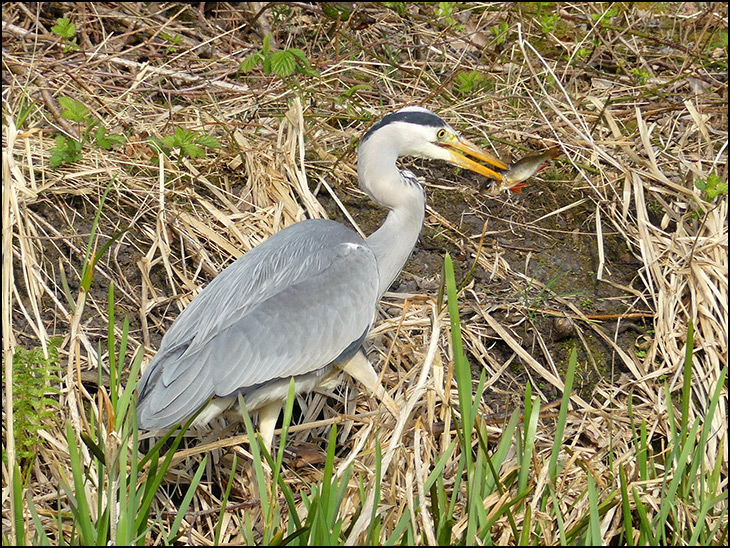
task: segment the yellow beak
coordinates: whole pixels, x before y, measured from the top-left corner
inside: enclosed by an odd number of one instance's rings
[[[500,182],[502,181],[502,175],[498,172],[490,168],[471,159],[469,155],[479,161],[484,162],[500,170],[506,170],[508,166],[503,162],[497,158],[466,139],[460,138],[455,138],[449,142],[445,141],[438,143],[442,147],[447,148],[450,154],[452,163]]]

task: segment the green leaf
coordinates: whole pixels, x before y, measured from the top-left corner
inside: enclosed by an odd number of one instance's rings
[[[365,84],[356,84],[340,94],[340,98],[351,98],[359,91],[370,91],[373,89],[372,86]]]
[[[272,73],[271,64],[271,55],[266,55],[262,60],[262,66],[264,73],[268,75]]]
[[[107,139],[112,142],[112,145],[122,145],[126,143],[127,141],[126,137],[120,134],[109,134],[108,136],[107,134]]]
[[[204,134],[198,137],[195,141],[196,144],[209,148],[219,148],[220,144],[219,140],[213,136]]]
[[[169,148],[182,148],[187,145],[192,144],[197,134],[197,133],[178,127],[174,135],[167,136],[162,139],[162,143]]]
[[[297,66],[296,71],[298,74],[302,74],[307,76],[318,77],[320,76],[320,72],[317,70],[309,67],[303,68],[299,66]]]
[[[176,34],[174,37],[164,32],[161,32],[160,36],[166,41],[172,43],[170,44],[178,45],[182,42],[182,38],[181,36]]]
[[[700,181],[704,184],[699,186],[700,180],[695,183],[697,187],[704,191],[706,199],[713,202],[719,195],[728,195],[728,185],[727,181],[723,181],[719,175],[715,173],[710,173],[707,178],[707,181]]]
[[[321,8],[325,16],[334,20],[346,21],[352,13],[353,4],[349,4],[342,2],[322,2],[318,4]]]
[[[300,49],[296,48],[290,48],[286,50],[286,51],[293,55],[301,64],[302,66],[309,67],[310,65],[309,61],[304,51]]]
[[[53,168],[58,167],[64,163],[71,163],[79,160],[82,158],[81,151],[81,143],[62,135],[60,135],[55,138],[57,146],[50,149],[51,154],[50,163]]]
[[[395,11],[399,16],[404,16],[406,12],[406,2],[383,2],[384,6]]]
[[[295,71],[298,73],[307,75],[312,76],[319,76],[319,71],[312,69],[309,61],[304,51],[296,48],[290,48],[285,51],[291,54],[295,59]]]
[[[184,144],[180,147],[182,153],[187,155],[192,158],[199,158],[205,156],[205,150],[201,147],[197,145],[193,144]]]
[[[197,135],[197,133],[193,131],[188,130],[184,128],[178,127],[176,130],[174,137],[176,141],[178,146],[192,143]]]
[[[91,111],[82,104],[82,103],[72,98],[63,96],[64,97],[59,97],[58,101],[62,108],[61,116],[66,119],[78,122],[84,122]]]
[[[257,52],[246,57],[240,64],[237,70],[247,75],[250,72],[257,66],[262,63],[264,57],[261,52]]]
[[[61,37],[65,38],[70,39],[74,37],[76,33],[76,28],[74,24],[69,22],[71,21],[67,18],[60,18],[56,20],[56,25],[51,27],[51,31]]]
[[[122,135],[116,134],[112,134],[106,135],[106,130],[103,126],[99,126],[95,133],[95,141],[98,146],[106,150],[110,150],[114,145],[124,144],[126,140]]]
[[[450,18],[452,16],[455,3],[453,2],[438,2],[437,14],[446,18]]]
[[[105,136],[106,132],[106,128],[100,125],[96,130],[94,136],[96,144],[100,147],[106,150],[111,149],[111,143]]]
[[[165,145],[161,139],[152,136],[148,137],[148,141],[156,156],[160,151],[166,156],[170,156],[171,151],[169,146]]]
[[[87,108],[79,101],[70,97],[59,97],[58,102],[63,109],[61,112],[61,117],[76,122],[84,122],[89,114],[89,109]]]
[[[474,92],[484,88],[488,82],[487,78],[482,73],[475,71],[470,71],[468,72],[463,72],[456,75],[454,87],[455,91],[461,94],[466,94]]]
[[[65,154],[57,149],[51,149],[52,153],[53,152],[49,160],[51,167],[55,168],[59,167],[64,163],[65,159]]]
[[[66,53],[70,51],[75,51],[79,49],[79,45],[78,47],[76,40],[76,36],[66,43],[66,44],[63,51]]]

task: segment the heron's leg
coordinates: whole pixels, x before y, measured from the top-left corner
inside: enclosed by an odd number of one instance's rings
[[[394,417],[398,417],[399,409],[395,402],[378,381],[378,375],[361,349],[353,357],[344,362],[337,364],[337,366],[361,383],[375,396],[381,400]]]
[[[259,425],[259,430],[265,447],[271,454],[271,447],[277,420],[283,405],[283,401],[274,401],[258,409]]]

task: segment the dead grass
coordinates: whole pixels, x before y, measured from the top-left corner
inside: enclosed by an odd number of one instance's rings
[[[539,221],[583,206],[595,211],[584,225],[563,228],[592,234],[599,258],[595,278],[621,291],[622,314],[651,313],[651,332],[642,351],[618,343],[621,317],[613,333],[588,316],[575,301],[550,293],[550,308],[575,321],[577,342],[592,354],[584,334],[591,333],[611,349],[610,378],[596,386],[592,399],[575,394],[565,436],[572,456],[556,488],[567,520],[584,517],[586,465],[599,486],[611,485],[619,458],[632,482],[638,480],[627,402],[631,394],[634,422],[646,421],[651,445],[666,444],[668,406],[679,404],[688,321],[696,328],[690,418],[704,417],[711,392],[728,360],[728,243],[726,194],[710,204],[693,183],[716,174],[727,183],[727,51],[716,44],[727,27],[727,7],[698,12],[693,4],[623,8],[602,27],[595,24],[598,4],[571,4],[541,14],[535,6],[492,4],[469,11],[458,5],[452,25],[431,6],[407,5],[405,16],[377,4],[360,4],[347,22],[326,18],[320,5],[280,4],[263,10],[256,21],[250,8],[207,2],[203,14],[192,4],[3,4],[3,347],[5,396],[3,410],[3,535],[11,535],[8,462],[14,459],[12,419],[13,383],[7,383],[15,347],[44,347],[53,334],[66,337],[60,351],[66,374],[57,421],[41,431],[27,489],[42,517],[55,512],[59,471],[69,469],[62,424],[70,419],[78,434],[100,411],[95,386],[78,382],[81,373],[106,365],[107,286],[115,283],[118,337],[124,315],[130,319],[129,349],[143,348],[147,363],[166,328],[206,283],[236,258],[282,228],[305,218],[328,216],[319,199],[333,200],[341,216],[369,225],[344,205],[363,196],[356,188],[355,147],[359,136],[381,115],[409,103],[428,106],[474,138],[490,136],[495,154],[521,156],[521,149],[560,145],[563,155],[551,188],[569,188],[569,201],[528,221],[539,234]],[[384,538],[410,509],[426,475],[454,437],[451,408],[458,401],[452,377],[447,312],[435,307],[436,290],[387,294],[367,347],[391,394],[405,403],[399,421],[391,421],[349,381],[333,391],[301,398],[302,413],[290,439],[290,484],[321,478],[319,447],[333,421],[341,422],[337,469],[354,462],[356,475],[372,480],[375,438],[384,449],[381,515]],[[531,348],[519,334],[527,316],[520,295],[549,281],[531,278],[499,250],[480,247],[480,234],[463,233],[431,206],[428,222],[446,227],[447,238],[462,241],[469,255],[503,291],[497,299],[487,286],[471,283],[462,294],[462,328],[474,371],[486,371],[487,392],[524,394],[525,372],[544,404],[562,391],[565,365],[549,351],[549,333],[537,331]],[[212,451],[213,463],[195,498],[186,540],[210,544],[232,453],[248,454],[237,429],[195,440],[177,461],[176,482],[187,482],[204,452]],[[110,151],[86,144],[82,160],[51,170],[49,159],[55,133],[79,135],[76,125],[60,116],[59,96],[80,100],[111,133],[125,134],[127,145]],[[236,73],[240,61],[261,48],[261,32],[274,28],[276,46],[301,48],[321,77]],[[177,127],[216,136],[223,145],[202,158],[157,160],[147,138],[172,135]],[[92,289],[79,304],[79,284],[93,219],[109,182],[95,246],[128,228],[97,264]],[[727,389],[712,419],[715,430],[705,458],[709,469],[722,458],[722,483],[727,482]],[[617,283],[604,236],[609,232],[621,238],[637,265],[635,284]],[[233,488],[234,497],[257,524],[256,494],[245,462]],[[50,27],[63,15],[75,22],[80,50],[67,52]],[[553,422],[546,413],[535,445],[538,463],[552,448]],[[424,504],[414,515],[419,543],[435,543]],[[220,543],[242,541],[234,511],[226,513]],[[496,522],[491,537],[497,543],[516,543],[505,517]],[[470,70],[487,78],[467,94],[456,88]],[[621,519],[619,511],[605,516],[605,539],[609,542]],[[522,215],[517,197],[503,206],[506,214]],[[545,523],[543,544],[560,542]],[[502,421],[489,425],[490,436],[499,440]],[[546,479],[537,472],[531,483],[539,493]],[[510,355],[494,352],[494,339],[505,343]],[[502,411],[484,401],[483,414]],[[547,15],[560,15],[553,29]],[[349,540],[361,540],[357,525]],[[660,494],[648,486],[646,498]]]

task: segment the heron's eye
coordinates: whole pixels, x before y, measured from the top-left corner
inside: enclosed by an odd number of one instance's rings
[[[445,129],[440,129],[437,133],[437,137],[440,141],[441,140],[445,138],[447,133]]]

